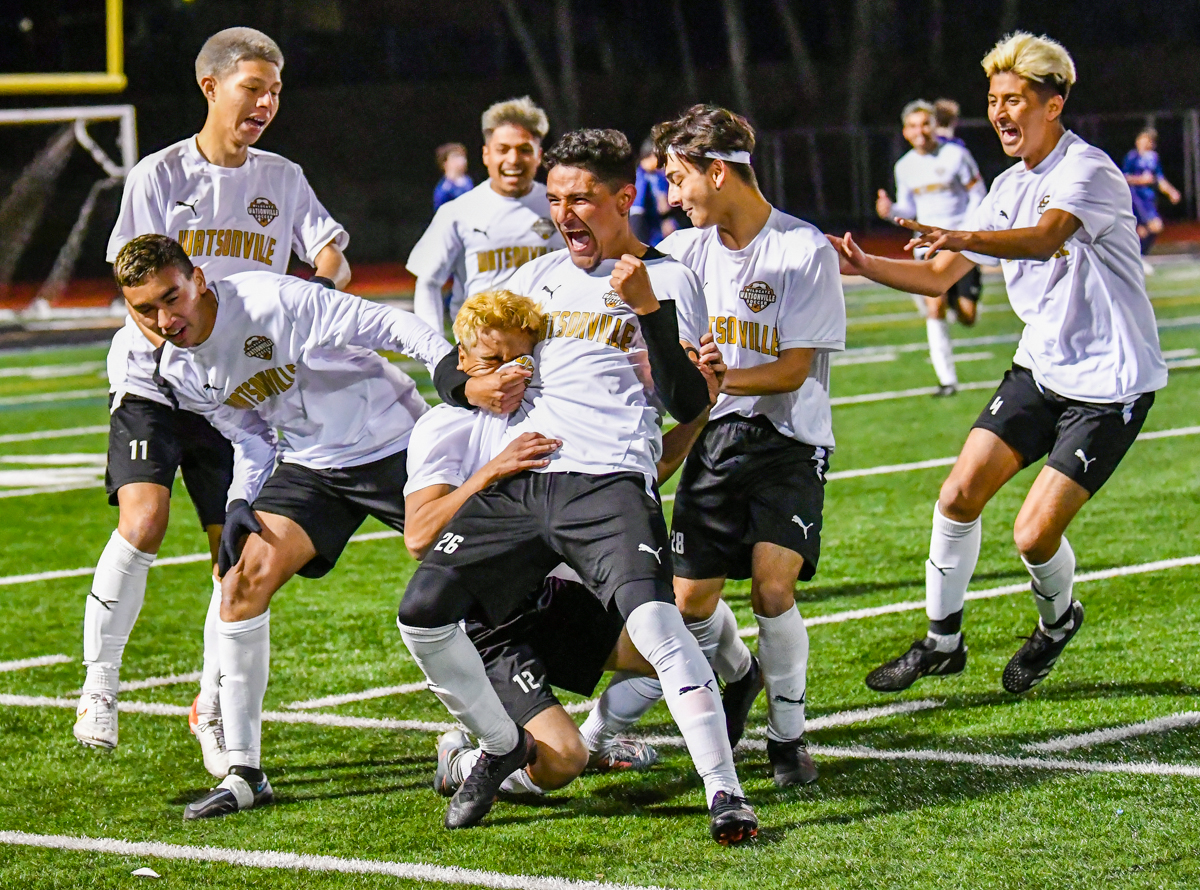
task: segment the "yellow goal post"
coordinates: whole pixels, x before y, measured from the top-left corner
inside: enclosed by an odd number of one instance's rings
[[[105,11],[106,70],[102,72],[82,72],[10,73],[0,74],[0,95],[106,93],[119,92],[125,89],[127,80],[124,70],[123,18],[123,0],[104,0]]]

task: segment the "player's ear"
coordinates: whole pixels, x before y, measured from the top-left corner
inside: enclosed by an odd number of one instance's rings
[[[707,175],[715,190],[720,190],[726,181],[728,174],[728,169],[723,161],[715,160],[710,164]]]
[[[194,266],[192,273],[192,279],[197,289],[197,293],[202,295],[207,289],[207,282],[203,270],[198,266]]]
[[[632,184],[625,184],[616,193],[618,209],[622,216],[627,216],[632,205],[636,197],[636,186]]]
[[[217,85],[217,79],[211,75],[206,75],[200,81],[200,87],[207,101],[211,103],[215,101]]]
[[[1065,102],[1065,98],[1055,92],[1049,99],[1046,104],[1046,115],[1048,120],[1052,121],[1056,120],[1061,116]]]
[[[457,369],[465,373],[464,365],[467,357],[466,350],[461,343],[457,345],[458,355],[458,362]]]

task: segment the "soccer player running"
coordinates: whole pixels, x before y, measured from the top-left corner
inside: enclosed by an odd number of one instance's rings
[[[680,422],[692,421],[709,407],[708,383],[684,350],[699,343],[705,308],[700,282],[689,269],[636,241],[627,216],[634,197],[635,159],[626,137],[614,130],[582,130],[566,134],[547,155],[547,188],[554,221],[569,249],[530,261],[509,282],[509,290],[538,299],[548,317],[547,334],[534,350],[535,369],[521,414],[507,426],[509,441],[529,431],[563,442],[546,467],[513,475],[473,495],[455,514],[408,584],[398,614],[403,639],[447,709],[477,737],[484,752],[450,802],[444,822],[449,829],[474,825],[486,815],[504,778],[537,758],[534,738],[507,715],[479,655],[457,622],[479,605],[493,624],[503,621],[555,566],[564,561],[600,601],[619,610],[635,648],[654,668],[704,784],[714,840],[731,844],[754,836],[758,824],[737,779],[713,674],[675,606],[667,531],[654,485],[661,448],[658,401]],[[458,372],[461,383],[439,372],[442,399],[464,407],[474,384],[486,388],[488,380]]]
[[[1148,127],[1139,133],[1135,141],[1135,148],[1126,155],[1122,168],[1131,192],[1133,209],[1137,224],[1137,231],[1140,241],[1140,252],[1143,257],[1149,254],[1158,236],[1163,231],[1163,222],[1157,210],[1157,195],[1159,191],[1166,195],[1173,205],[1181,202],[1181,194],[1165,177],[1159,156],[1156,150],[1158,135],[1154,128]],[[1143,260],[1143,268],[1146,275],[1153,274],[1153,266]]]
[[[453,349],[444,339],[410,313],[369,302],[293,277],[251,271],[210,283],[176,242],[158,234],[131,239],[119,253],[113,271],[128,305],[142,323],[167,340],[160,361],[161,376],[186,410],[202,414],[234,444],[235,468],[217,559],[224,591],[216,631],[221,680],[219,692],[230,772],[214,790],[184,809],[185,820],[220,816],[272,802],[273,792],[260,764],[262,703],[269,674],[271,596],[295,574],[319,578],[331,570],[354,531],[369,514],[400,531],[404,521],[405,451],[415,420],[428,409],[413,381],[373,350],[386,349],[412,356],[432,367]]]
[[[349,237],[316,198],[300,167],[284,158],[252,147],[278,112],[283,56],[273,39],[251,28],[230,28],[208,38],[196,59],[196,78],[209,107],[201,132],[142,159],[128,175],[118,219],[108,244],[108,262],[114,262],[121,248],[137,235],[153,233],[172,236],[183,243],[193,262],[215,280],[242,271],[267,270],[284,275],[292,251],[315,267],[318,281],[330,287],[345,287],[351,272],[342,252]],[[178,467],[207,534],[215,562],[233,463],[231,445],[198,414],[179,409],[155,381],[155,351],[163,342],[132,315],[114,338],[108,356],[111,416],[106,484],[110,503],[119,507],[119,522],[100,558],[84,611],[84,662],[88,669],[73,734],[84,745],[112,748],[118,743],[117,694],[123,652],[144,600],[148,571],[167,529],[172,485]],[[200,687],[189,720],[209,772],[221,779],[227,768],[218,699],[215,627],[222,591],[214,577],[204,633],[204,666]]]
[[[725,707],[738,737],[751,703],[764,682],[768,697],[767,750],[777,786],[813,782],[818,775],[804,744],[808,635],[794,598],[795,583],[814,577],[820,553],[824,476],[834,444],[829,388],[829,353],[845,349],[846,313],[836,255],[818,229],[769,205],[759,189],[751,163],[756,134],[745,118],[723,108],[698,104],[675,120],[656,125],[653,136],[669,182],[671,204],[682,207],[695,227],[674,233],[662,242],[662,249],[695,271],[705,283],[712,333],[728,365],[710,420],[684,464],[674,506],[671,540],[677,604],[705,652],[726,666]],[[726,578],[751,578],[751,601],[759,631],[758,664],[738,637],[729,607],[719,608]]]
[[[957,228],[987,194],[978,168],[969,151],[959,142],[941,141],[934,134],[935,107],[922,99],[907,104],[902,112],[903,135],[913,148],[894,165],[897,199],[892,201],[884,190],[879,190],[876,203],[877,214],[892,222],[899,218],[915,219],[926,225],[947,229]],[[948,396],[957,393],[958,381],[947,319],[947,310],[953,308],[960,322],[967,326],[974,325],[981,288],[981,273],[973,264],[971,270],[944,293],[924,299],[930,357],[939,382],[936,396]],[[918,248],[915,254],[918,259],[924,256],[924,249]]]
[[[492,104],[482,115],[483,157],[489,179],[438,209],[430,225],[411,252],[405,266],[417,277],[414,298],[414,314],[439,331],[444,330],[442,287],[451,276],[463,284],[463,297],[502,287],[522,264],[564,246],[551,220],[545,186],[534,179],[542,158],[542,142],[550,126],[545,113],[528,96]],[[451,302],[452,319],[459,307],[457,300]]]
[[[538,794],[565,786],[589,767],[596,769],[646,769],[658,759],[655,750],[641,740],[612,738],[592,749],[550,687],[590,696],[605,670],[618,670],[645,676],[653,671],[631,645],[619,612],[601,604],[566,566],[559,566],[533,590],[512,616],[493,628],[478,607],[465,622],[465,630],[483,659],[491,683],[512,720],[528,729],[537,743],[537,761],[507,777],[500,791]],[[411,555],[420,561],[442,536],[446,523],[474,493],[521,471],[544,468],[560,443],[529,431],[503,446],[508,417],[441,404],[418,420],[409,443],[405,543]],[[545,318],[534,299],[503,290],[483,292],[468,299],[454,321],[460,369],[472,376],[487,374],[507,363],[532,364],[532,354],[545,329]],[[451,730],[438,739],[434,789],[451,797],[482,753],[461,730]],[[675,426],[663,436],[663,452],[657,463],[660,485],[678,468],[708,415],[704,411],[695,421]],[[720,355],[706,334],[701,352],[720,369]],[[716,373],[704,364],[700,365],[715,397]]]
[[[961,232],[903,221],[914,233],[912,244],[930,249],[925,261],[898,261],[864,254],[849,235],[830,239],[841,253],[843,270],[912,293],[939,294],[968,272],[973,264],[1000,258],[1011,304],[1025,327],[1010,371],[978,417],[936,503],[926,578],[927,636],[865,678],[869,688],[887,692],[902,691],[922,676],[955,674],[965,667],[967,651],[962,632],[964,597],[981,549],[981,513],[991,497],[1020,470],[1048,455],[1018,514],[1014,529],[1015,544],[1030,575],[1039,622],[1003,671],[1003,687],[1013,694],[1026,692],[1044,679],[1084,620],[1084,608],[1071,594],[1076,558],[1064,532],[1079,510],[1105,483],[1136,438],[1157,391],[1168,383],[1153,311],[1145,291],[1128,188],[1121,173],[1107,155],[1062,126],[1061,112],[1077,74],[1067,49],[1050,39],[1016,31],[998,43],[981,62],[989,80],[988,113],[1005,153],[1019,162],[1000,175]]]

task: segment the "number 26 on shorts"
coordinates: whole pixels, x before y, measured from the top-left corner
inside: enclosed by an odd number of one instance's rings
[[[443,535],[434,548],[435,551],[439,551],[450,554],[455,552],[464,540],[463,536],[447,532]]]

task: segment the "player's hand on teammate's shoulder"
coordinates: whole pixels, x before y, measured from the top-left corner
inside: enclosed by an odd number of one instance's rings
[[[550,456],[561,447],[563,441],[544,436],[540,433],[525,432],[511,442],[494,458],[488,464],[489,474],[492,482],[529,470],[545,467],[549,464]]]
[[[612,287],[626,304],[638,315],[648,314],[659,309],[659,303],[654,293],[646,265],[641,259],[630,254],[625,254],[617,262],[610,280]]]
[[[715,405],[721,389],[726,372],[728,368],[719,349],[716,345],[712,333],[707,331],[701,338],[701,345],[696,363],[708,386],[709,400],[710,406]]]
[[[825,235],[838,254],[840,271],[844,275],[863,275],[867,262],[867,255],[854,241],[851,235],[848,231],[844,236]]]
[[[966,248],[964,233],[923,225],[917,221],[900,218],[896,218],[895,223],[914,232],[909,242],[905,245],[904,250],[909,251],[919,247],[927,249],[926,258],[931,259],[940,250],[960,251]]]
[[[486,375],[471,378],[465,386],[465,395],[470,404],[495,414],[509,414],[519,406],[523,398],[526,386],[533,373],[527,369],[519,366],[508,366]]]

